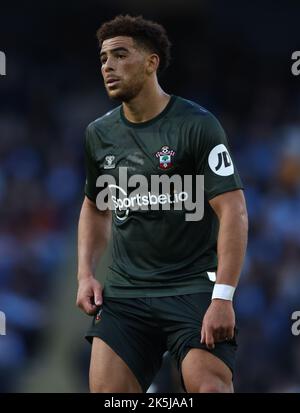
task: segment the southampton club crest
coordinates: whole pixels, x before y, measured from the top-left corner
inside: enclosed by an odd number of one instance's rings
[[[173,165],[173,158],[175,155],[175,151],[169,148],[169,146],[162,146],[162,148],[156,153],[156,157],[159,158],[159,168],[165,170],[170,169]]]
[[[114,164],[115,156],[113,155],[109,155],[105,156],[105,158],[104,169],[111,169],[115,168],[115,162]]]

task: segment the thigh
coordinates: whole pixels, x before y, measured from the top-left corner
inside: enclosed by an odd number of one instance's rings
[[[102,340],[94,340],[92,351],[90,376],[94,382],[98,381],[104,385],[103,382],[107,381],[112,391],[122,383],[122,390],[118,391],[125,392],[128,386],[127,377],[130,381],[130,389],[136,381],[142,391],[146,392],[153,380],[161,365],[163,353],[165,352],[166,346],[165,339],[157,325],[152,319],[152,315],[144,299],[118,299],[104,298],[103,306],[100,310],[101,314],[95,317],[91,327],[86,336],[89,341],[93,341],[94,336]],[[107,359],[102,366],[103,358]],[[122,372],[122,377],[117,374]],[[110,363],[114,363],[113,368]],[[136,380],[132,379],[133,376]]]
[[[98,337],[94,337],[92,346],[89,378],[90,386],[90,391],[93,393],[139,393],[143,391],[137,379],[131,370],[118,354],[113,351],[111,347]]]
[[[182,380],[185,388],[188,393],[228,393],[233,392],[232,377],[232,373],[230,369],[222,360],[211,353],[202,349],[194,348],[189,350],[187,354],[184,358],[181,366]]]
[[[193,361],[197,362],[197,369],[199,368],[198,363],[207,366],[206,359],[228,372],[231,382],[237,348],[236,335],[232,340],[216,343],[214,350],[208,350],[205,345],[200,342],[201,334],[202,320],[211,301],[211,293],[196,293],[164,298],[160,303],[161,311],[161,322],[167,335],[167,346],[172,356],[176,361],[179,372],[182,373],[182,361],[186,358],[185,364],[191,359],[188,365],[192,367]],[[188,391],[185,386],[184,380],[181,375],[183,388]],[[197,351],[189,352],[193,349],[199,349]],[[194,361],[194,354],[198,355]],[[200,368],[203,372],[204,367]],[[190,357],[193,353],[193,358]]]

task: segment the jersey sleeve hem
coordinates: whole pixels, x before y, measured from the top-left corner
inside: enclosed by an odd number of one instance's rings
[[[230,192],[237,190],[244,190],[244,188],[241,184],[240,186],[233,186],[214,191],[207,196],[207,199],[210,200],[211,200],[217,196],[225,193]]]
[[[85,195],[88,199],[94,203],[96,203],[96,196],[92,196],[88,193],[85,191]]]

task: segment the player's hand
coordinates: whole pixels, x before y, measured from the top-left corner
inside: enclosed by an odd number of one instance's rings
[[[90,315],[94,315],[97,311],[98,307],[102,304],[103,300],[102,295],[102,291],[103,289],[100,283],[93,277],[89,277],[79,281],[77,297],[76,305],[83,310],[86,314]]]
[[[214,349],[216,342],[219,342],[232,339],[234,336],[235,318],[235,314],[233,309],[232,302],[228,300],[217,299],[213,299],[210,305],[207,310],[203,320],[201,332],[201,343],[205,343],[208,349]]]

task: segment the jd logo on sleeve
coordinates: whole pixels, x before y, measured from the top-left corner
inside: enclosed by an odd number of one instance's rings
[[[212,171],[216,174],[220,176],[228,176],[233,174],[234,172],[234,167],[229,153],[227,149],[224,144],[219,144],[212,149],[209,155],[208,160],[209,166]]]

